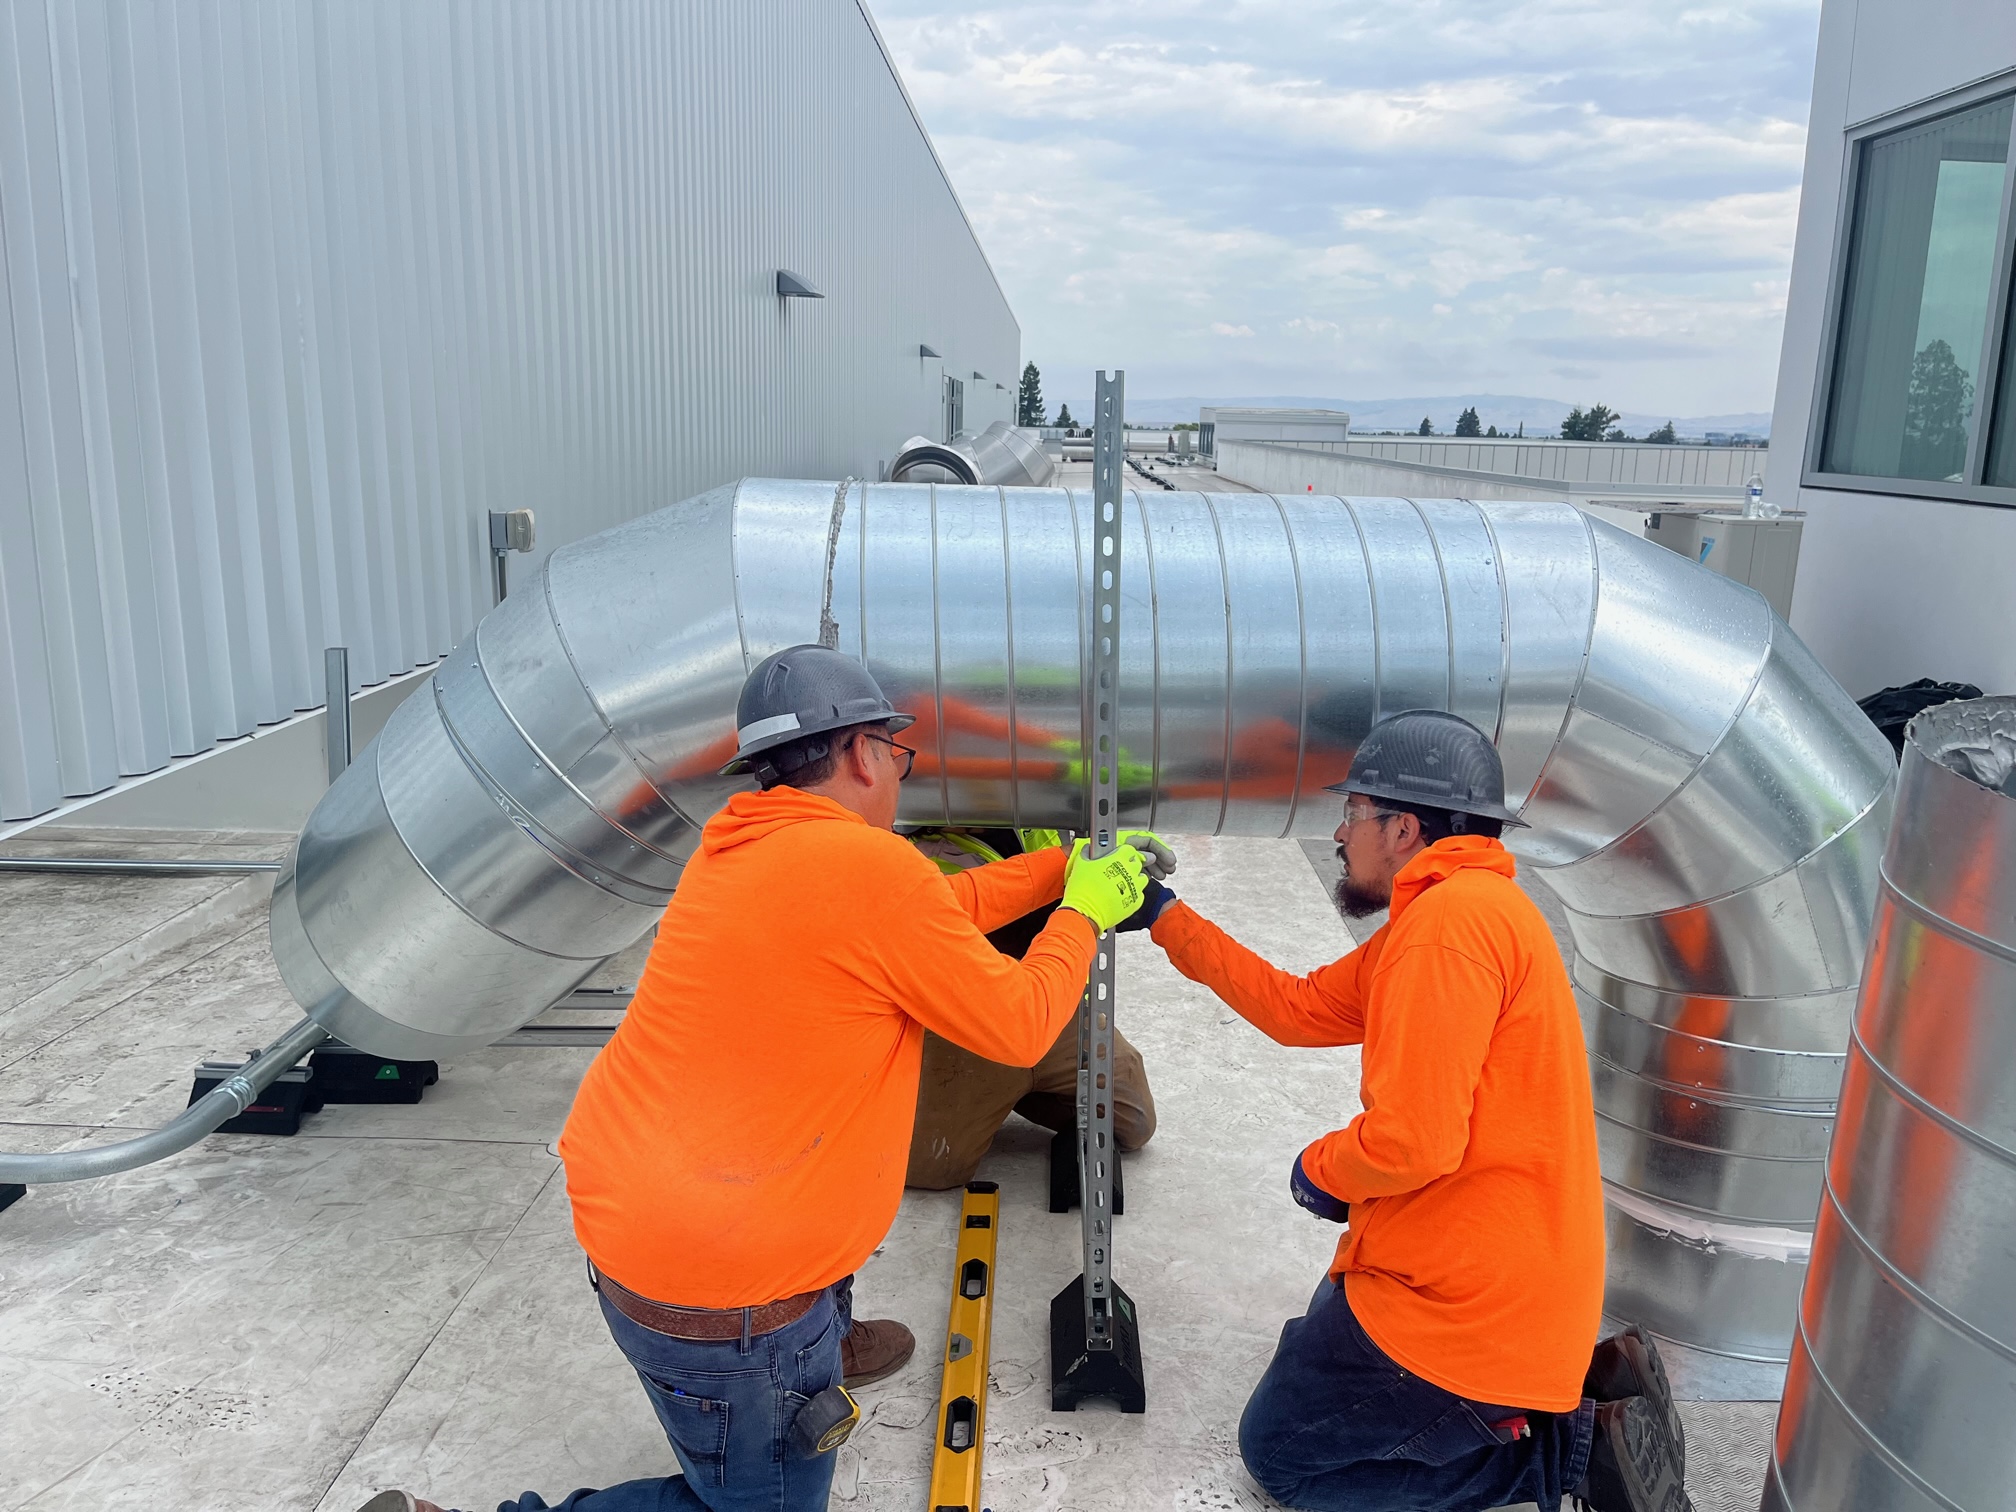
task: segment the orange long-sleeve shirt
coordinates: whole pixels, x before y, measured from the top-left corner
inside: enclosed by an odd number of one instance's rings
[[[598,1268],[635,1292],[676,1305],[721,1308],[761,1304],[827,1285],[859,1267],[882,1240],[900,1204],[926,1027],[996,1062],[1034,1065],[1070,1019],[1084,990],[1097,935],[1082,914],[1060,908],[1020,962],[994,951],[983,934],[1062,896],[1065,852],[1051,849],[946,876],[909,844],[826,799],[783,787],[736,796],[710,822],[669,906],[625,1022],[588,1070],[560,1140],[577,1237]]]
[[[1152,930],[1174,964],[1279,1043],[1306,1046],[1362,1045],[1361,1114],[1304,1151],[1304,1170],[1320,1187],[1353,1205],[1333,1263],[1355,1315],[1378,1346],[1399,1365],[1458,1395],[1495,1404],[1564,1412],[1574,1407],[1600,1325],[1604,1274],[1603,1208],[1589,1071],[1569,981],[1543,916],[1512,880],[1516,863],[1497,841],[1475,836],[1445,839],[1413,858],[1396,878],[1388,923],[1358,950],[1304,977],[1278,970],[1180,903],[1167,909]]]

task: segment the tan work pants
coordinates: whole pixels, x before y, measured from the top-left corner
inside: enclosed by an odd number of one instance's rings
[[[1079,1033],[1074,1019],[1033,1069],[997,1064],[927,1031],[906,1184],[927,1189],[949,1189],[969,1182],[1011,1111],[1054,1131],[1075,1129]],[[1139,1150],[1155,1132],[1156,1115],[1140,1052],[1115,1031],[1114,1134],[1121,1151]]]

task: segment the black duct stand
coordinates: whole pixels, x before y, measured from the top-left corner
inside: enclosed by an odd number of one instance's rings
[[[1079,1166],[1079,1137],[1076,1129],[1056,1132],[1051,1142],[1049,1161],[1049,1212],[1057,1214],[1067,1213],[1079,1207],[1081,1202]],[[1125,1215],[1124,1161],[1116,1149],[1113,1159],[1112,1193],[1114,1217]]]
[[[1111,1283],[1110,1348],[1095,1351],[1087,1345],[1085,1279],[1081,1274],[1053,1298],[1050,1311],[1053,1411],[1074,1411],[1084,1399],[1109,1399],[1125,1413],[1145,1413],[1146,1399],[1138,1320],[1132,1298],[1116,1283]]]

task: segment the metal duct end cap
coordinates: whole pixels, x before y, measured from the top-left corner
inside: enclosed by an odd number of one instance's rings
[[[2016,695],[1951,701],[1919,712],[1907,725],[1906,738],[1931,760],[1989,791],[2016,799]]]

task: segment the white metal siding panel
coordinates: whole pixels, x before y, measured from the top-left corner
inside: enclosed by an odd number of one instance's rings
[[[535,508],[541,552],[737,475],[867,475],[912,433],[936,431],[943,373],[988,375],[969,387],[969,425],[1008,417],[1020,350],[1015,319],[857,0],[429,0],[268,0],[243,7],[174,0],[9,0],[0,24],[0,818],[23,818],[321,703],[321,647],[347,643],[358,682],[370,684],[443,655],[488,605],[486,509]],[[775,270],[798,271],[826,293],[822,301],[777,299]]]

